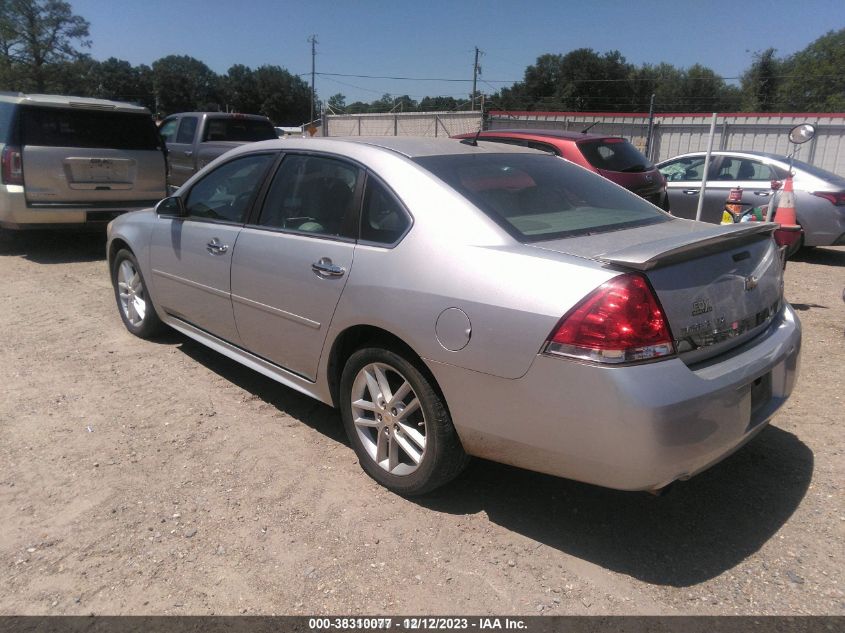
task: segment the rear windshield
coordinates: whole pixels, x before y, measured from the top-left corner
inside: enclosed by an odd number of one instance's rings
[[[22,109],[23,145],[88,148],[108,148],[126,150],[156,150],[160,148],[160,141],[153,121],[149,114],[77,109],[27,107]]]
[[[584,156],[593,167],[602,170],[618,172],[641,172],[653,169],[653,164],[627,140],[619,138],[602,139],[578,142],[578,146]]]
[[[240,119],[220,118],[220,119],[208,119],[203,141],[242,141],[251,142],[274,139],[278,138],[275,129],[269,120]]]
[[[462,154],[458,155],[418,157],[416,162],[455,189],[520,241],[530,242],[590,233],[597,233],[667,221],[668,216],[641,198],[597,175],[552,155],[524,154]]]

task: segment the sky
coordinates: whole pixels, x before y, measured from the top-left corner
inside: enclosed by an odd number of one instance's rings
[[[280,66],[310,82],[311,48],[308,37],[316,35],[316,72],[385,77],[406,77],[412,80],[317,75],[315,89],[323,101],[337,93],[345,94],[347,102],[376,100],[386,93],[420,98],[441,95],[463,99],[470,93],[475,46],[482,51],[479,89],[489,94],[522,79],[525,68],[545,53],[565,53],[578,48],[591,48],[600,53],[618,49],[630,64],[667,62],[683,68],[700,62],[725,78],[738,77],[752,62],[754,53],[774,46],[779,57],[796,52],[829,31],[845,28],[845,3],[841,0],[756,0],[752,2],[685,0],[486,0],[350,0],[294,2],[283,0],[132,0],[69,0],[74,12],[90,22],[91,55],[99,61],[114,56],[138,66],[170,54],[191,55],[222,75],[235,63],[255,68],[267,64]],[[423,79],[449,79],[465,81],[427,81]]]

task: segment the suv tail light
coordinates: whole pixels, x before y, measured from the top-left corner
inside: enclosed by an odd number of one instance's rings
[[[2,166],[0,169],[0,176],[4,184],[23,185],[23,175],[22,156],[20,147],[6,145],[3,150],[0,159]]]
[[[563,317],[547,341],[544,353],[558,355],[609,364],[614,364],[645,360],[673,355],[675,350],[665,314],[647,280],[641,275],[631,273],[621,275],[605,283],[589,295]]]
[[[820,191],[818,192],[812,192],[812,196],[813,195],[823,198],[827,200],[832,204],[836,206],[845,206],[845,191],[841,192],[824,192]]]

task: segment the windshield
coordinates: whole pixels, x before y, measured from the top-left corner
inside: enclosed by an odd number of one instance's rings
[[[160,148],[160,140],[150,114],[76,109],[68,109],[49,107],[23,107],[23,144],[36,146],[89,148],[108,148],[124,150],[155,150]]]
[[[602,139],[578,142],[578,146],[589,163],[597,169],[618,172],[641,172],[653,169],[653,164],[627,140],[620,138],[607,138]]]
[[[456,155],[419,157],[414,160],[460,193],[520,241],[530,242],[589,233],[598,233],[666,221],[670,217],[637,196],[597,175],[552,155],[526,154],[460,154]]]
[[[208,120],[203,141],[244,141],[251,142],[274,139],[278,138],[275,129],[269,120],[219,118]]]

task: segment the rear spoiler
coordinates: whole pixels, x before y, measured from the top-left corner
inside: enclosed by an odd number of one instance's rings
[[[632,269],[644,271],[658,267],[734,248],[772,235],[779,225],[775,223],[765,222],[749,222],[741,224],[709,227],[704,230],[638,244],[615,251],[600,254],[594,258],[607,263],[615,264]],[[722,229],[714,234],[715,227]]]

